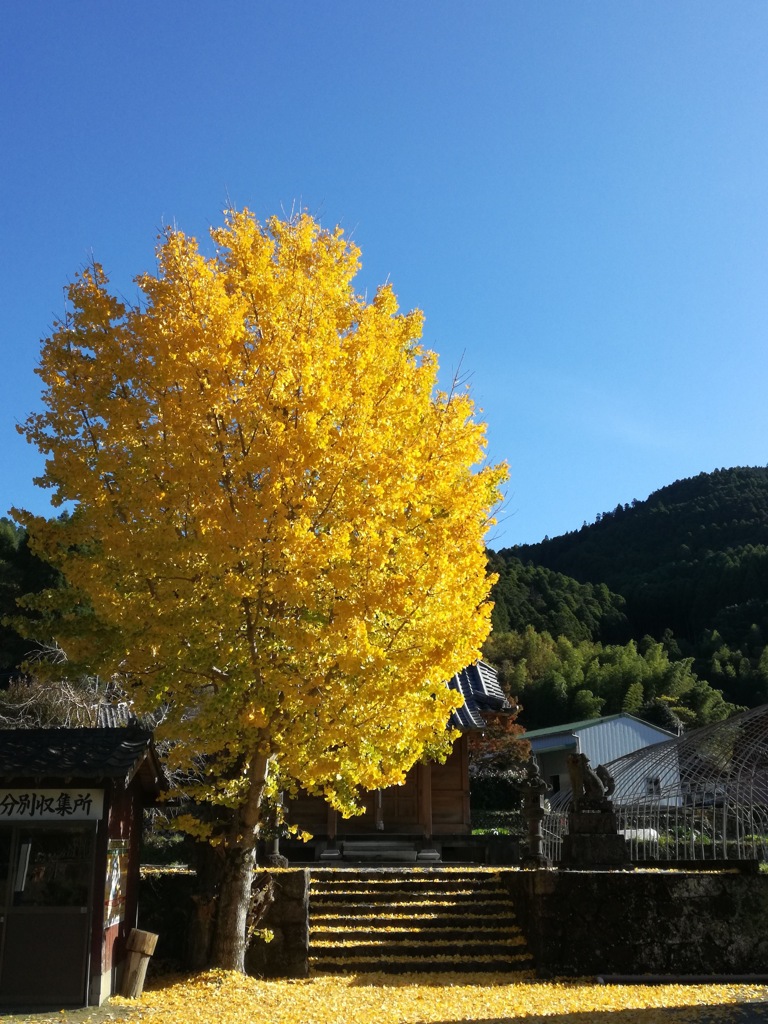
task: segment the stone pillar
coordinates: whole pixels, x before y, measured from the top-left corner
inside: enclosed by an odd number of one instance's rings
[[[551,867],[551,861],[543,852],[543,840],[542,823],[547,811],[547,793],[551,788],[541,775],[538,763],[534,755],[531,755],[526,768],[526,778],[516,786],[522,794],[523,802],[523,813],[528,830],[527,848],[522,862],[524,867]]]
[[[546,798],[543,794],[525,793],[523,800],[523,812],[528,830],[527,849],[522,862],[524,867],[551,867],[551,860],[543,853],[543,838],[542,823],[547,811],[546,804]]]

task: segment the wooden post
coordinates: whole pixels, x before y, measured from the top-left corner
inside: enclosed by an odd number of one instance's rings
[[[424,839],[431,843],[432,835],[432,767],[431,762],[418,764],[419,794],[419,823],[422,827]]]
[[[127,998],[137,998],[142,994],[149,960],[155,949],[158,939],[157,934],[139,930],[134,928],[130,933],[127,942],[128,957],[125,965],[121,989],[121,995]]]
[[[327,806],[327,832],[330,845],[335,845],[337,834],[337,812],[329,803]]]
[[[468,738],[467,733],[463,733],[453,748],[460,750],[463,799],[462,811],[463,817],[463,827],[462,831],[467,834],[471,834],[470,784],[469,780],[468,757]]]
[[[382,788],[377,788],[375,792],[375,826],[377,831],[384,831],[383,807]]]

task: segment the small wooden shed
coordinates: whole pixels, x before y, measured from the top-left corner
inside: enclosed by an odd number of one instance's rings
[[[120,728],[44,729],[0,730],[0,1010],[57,1008],[100,1004],[117,990],[127,936],[136,922],[142,810],[166,784],[148,731],[137,726]]]

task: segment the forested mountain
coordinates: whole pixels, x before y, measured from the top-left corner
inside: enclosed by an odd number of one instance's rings
[[[36,592],[55,584],[59,577],[57,572],[30,552],[25,531],[3,516],[0,520],[0,686],[5,685],[10,678],[18,673],[20,664],[28,655],[32,646],[28,640],[23,639],[9,623],[6,617],[20,615],[15,599],[27,593]]]
[[[519,635],[529,626],[578,645],[590,641],[601,646],[593,658],[605,660],[603,647],[633,640],[635,656],[658,648],[671,663],[686,665],[690,684],[675,694],[654,685],[650,700],[677,709],[679,718],[697,723],[727,714],[727,707],[710,698],[702,687],[715,687],[731,703],[752,706],[768,700],[768,467],[724,469],[678,481],[652,494],[647,500],[617,507],[581,529],[537,544],[507,548],[491,556],[491,564],[499,576],[495,594],[498,604],[490,646],[499,646],[504,631]],[[615,710],[620,686],[593,701],[581,696],[574,707],[575,692],[586,687],[572,667],[563,676],[574,691],[570,701],[560,701],[565,717],[581,707],[602,713]],[[636,693],[629,703],[648,711],[648,692],[637,706]]]
[[[502,558],[510,556],[546,567],[584,582],[603,583],[626,599],[626,611],[635,633],[659,635],[667,628],[692,643],[722,615],[728,629],[742,629],[746,623],[734,608],[754,601],[764,617],[768,602],[768,467],[723,469],[676,482],[651,494],[647,500],[617,507],[576,531],[533,545],[518,546],[499,553]]]
[[[493,629],[496,633],[533,626],[539,632],[546,631],[555,636],[563,636],[573,641],[602,639],[615,642],[626,642],[631,636],[624,609],[625,601],[620,595],[611,592],[605,584],[580,583],[570,577],[538,565],[526,564],[507,552],[495,553],[489,554],[489,570],[499,576],[493,591],[494,608],[492,618]]]

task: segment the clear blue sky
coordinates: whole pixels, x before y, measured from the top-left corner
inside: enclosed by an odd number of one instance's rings
[[[425,342],[439,353],[445,382],[460,364],[488,423],[490,458],[510,462],[511,477],[503,520],[488,539],[494,548],[554,536],[676,479],[723,466],[768,463],[768,3],[751,0],[582,0],[396,0],[132,2],[5,3],[0,48],[0,137],[2,489],[0,513],[14,504],[45,512],[48,493],[31,487],[42,463],[13,427],[40,403],[36,365],[40,340],[64,308],[63,287],[92,254],[103,263],[116,289],[134,298],[133,275],[152,266],[155,235],[164,223],[203,235],[229,202],[266,216],[304,206],[329,227],[339,222],[363,249],[362,291],[390,278],[404,308],[419,306],[426,312]]]

